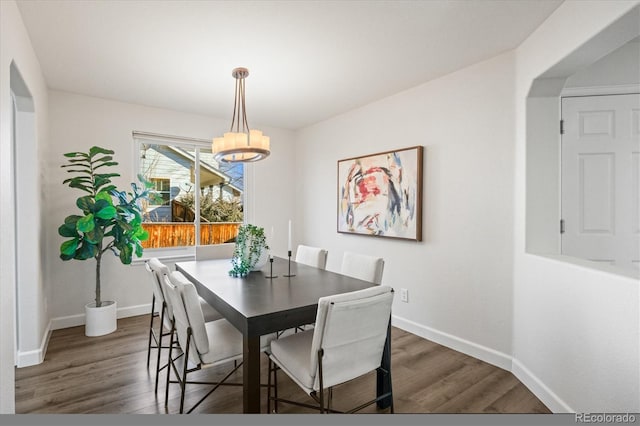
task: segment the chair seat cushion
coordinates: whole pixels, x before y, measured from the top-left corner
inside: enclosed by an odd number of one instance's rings
[[[312,343],[314,329],[303,331],[271,341],[271,357],[273,361],[286,371],[288,375],[309,392],[312,390],[315,375],[310,371],[310,354]]]
[[[200,298],[200,303],[202,310],[205,322],[215,321],[216,320],[223,319],[224,317],[216,310],[207,303],[204,299]]]
[[[200,354],[203,363],[208,364],[214,364],[232,359],[242,355],[243,350],[242,343],[242,334],[230,323],[225,319],[206,322],[205,327],[209,342],[209,349],[207,353]]]
[[[242,359],[243,353],[243,343],[242,334],[230,323],[225,319],[206,322],[205,326],[209,342],[209,348],[208,352],[200,355],[202,362],[207,366],[211,366],[237,359]],[[274,333],[269,335],[261,336],[260,342],[262,348],[267,348],[269,344],[275,337]]]

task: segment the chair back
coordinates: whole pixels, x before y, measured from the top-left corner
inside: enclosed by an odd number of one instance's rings
[[[192,335],[189,345],[189,360],[197,365],[202,363],[200,355],[209,352],[209,341],[205,325],[204,317],[197,292],[194,286],[182,273],[175,271],[165,277],[165,287],[173,306],[175,328],[181,348],[186,351],[188,339],[188,329],[190,326]]]
[[[376,257],[349,252],[345,252],[343,258],[341,273],[355,278],[371,282],[375,284],[381,285],[384,268],[384,258]]]
[[[232,259],[235,248],[235,243],[224,243],[222,244],[196,246],[196,260],[219,259]]]
[[[319,390],[320,380],[318,373],[318,350],[323,349],[322,364],[323,388],[327,388],[347,381],[367,373],[380,367],[389,324],[394,293],[390,286],[376,286],[362,290],[320,298],[317,313],[311,351],[311,371],[315,373],[314,390]]]
[[[307,265],[321,269],[325,269],[326,265],[327,257],[327,250],[319,248],[303,245],[298,245],[295,260],[297,263],[301,263]]]
[[[164,283],[164,276],[169,274],[170,272],[168,267],[156,258],[151,258],[146,262],[145,267],[152,273],[153,277],[152,281],[154,294],[159,303],[165,302],[167,306],[166,313],[163,324],[167,329],[171,329],[171,322],[173,318],[173,311],[170,300],[165,295],[163,281]]]

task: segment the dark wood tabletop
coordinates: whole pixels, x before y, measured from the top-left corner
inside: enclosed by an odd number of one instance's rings
[[[296,276],[284,277],[288,272],[287,259],[274,258],[273,271],[277,278],[267,278],[270,272],[269,262],[261,271],[254,271],[244,278],[230,277],[228,272],[232,267],[230,259],[180,262],[176,263],[176,269],[184,274],[196,287],[199,294],[243,334],[244,360],[243,368],[244,412],[253,413],[260,413],[260,342],[260,336],[274,332],[314,322],[319,298],[368,288],[376,284],[336,273],[304,265],[291,262],[291,271]]]

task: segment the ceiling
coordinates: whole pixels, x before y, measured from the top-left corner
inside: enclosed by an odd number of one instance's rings
[[[48,86],[55,89],[128,102],[231,119],[234,85],[231,70],[240,65],[250,69],[246,83],[246,99],[249,124],[295,129],[309,125],[420,84],[516,47],[561,4],[561,0],[399,1],[85,1],[28,0],[18,4]]]

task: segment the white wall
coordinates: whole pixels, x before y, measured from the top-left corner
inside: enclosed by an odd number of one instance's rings
[[[47,89],[41,70],[15,2],[3,0],[0,4],[0,231],[3,235],[0,239],[0,328],[0,413],[12,413],[14,409],[14,351],[16,256],[15,232],[16,222],[14,212],[15,208],[13,150],[11,131],[11,95],[10,70],[13,62],[29,90],[34,103],[35,121],[30,127],[35,128],[35,139],[31,138],[32,159],[28,165],[20,164],[25,178],[32,182],[39,182],[42,165],[42,159],[46,157],[48,133],[47,108]],[[40,267],[41,241],[43,237],[41,225],[43,193],[29,194],[33,204],[31,208],[32,231],[28,236],[31,240],[30,250],[33,261],[31,267],[34,272],[18,284],[29,296],[28,304],[39,307],[21,321],[21,330],[26,333],[21,342],[31,346],[21,346],[20,351],[38,350],[46,335],[47,316],[46,307],[47,288],[43,281]]]
[[[56,232],[66,215],[74,213],[76,196],[80,193],[62,184],[66,174],[59,166],[65,162],[63,153],[75,150],[86,150],[94,144],[115,150],[115,158],[119,163],[121,177],[113,180],[118,187],[129,188],[129,183],[137,180],[134,173],[134,142],[131,134],[133,130],[162,134],[208,139],[227,130],[228,120],[218,119],[56,91],[50,91],[49,101],[51,141],[46,188],[50,198],[46,209],[50,212],[44,224],[47,231],[46,263],[50,285],[55,289],[50,309],[54,320],[53,329],[83,323],[84,305],[94,299],[95,261],[63,261],[58,258],[59,246],[63,240]],[[272,154],[267,160],[251,166],[247,174],[248,218],[252,223],[267,227],[273,226],[281,230],[285,229],[287,219],[293,209],[293,148],[293,132],[274,128],[261,128],[271,138]],[[145,269],[140,263],[129,266],[122,265],[115,256],[106,256],[102,268],[102,297],[106,300],[118,300],[119,317],[149,312],[147,306],[151,300],[151,290]],[[286,251],[286,235],[279,234],[273,246],[276,252],[282,254]],[[145,255],[149,256],[152,251],[146,250]]]
[[[513,348],[514,373],[554,411],[600,412],[640,412],[640,348],[639,284],[636,280],[568,263],[560,259],[538,256],[525,253],[526,201],[527,127],[526,102],[533,80],[548,70],[634,6],[638,2],[579,2],[569,1],[562,4],[517,50],[516,111],[515,241]]]
[[[600,59],[587,68],[580,70],[566,80],[566,87],[582,87],[605,86],[634,85],[640,84],[640,40],[637,39],[625,44],[611,53]]]
[[[340,270],[343,252],[347,250],[384,257],[386,261],[383,282],[397,289],[403,287],[409,289],[409,303],[403,303],[396,297],[393,308],[394,324],[506,368],[510,368],[512,310],[512,268],[513,144],[514,118],[513,113],[514,55],[507,53],[302,130],[298,133],[297,158],[297,200],[299,207],[296,230],[304,243],[329,249],[327,269]],[[415,242],[336,233],[336,160],[415,145],[425,145],[423,201],[423,242]]]

